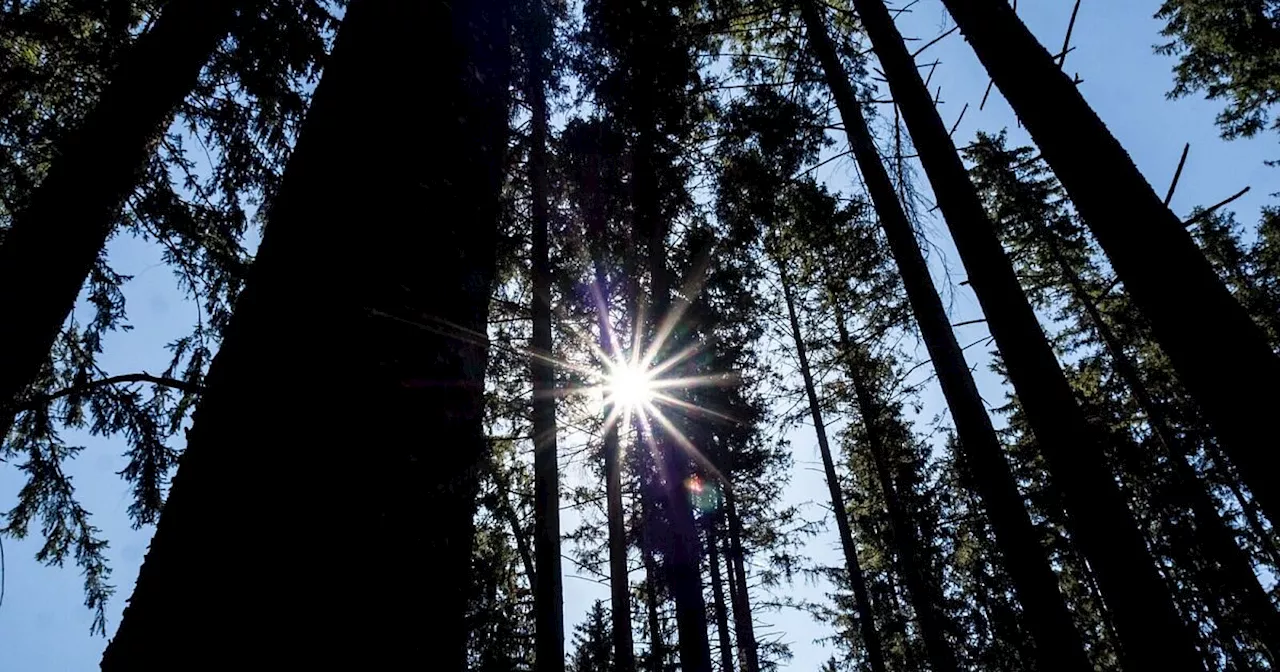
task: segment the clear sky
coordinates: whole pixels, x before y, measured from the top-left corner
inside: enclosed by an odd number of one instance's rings
[[[1179,213],[1216,202],[1249,185],[1253,191],[1233,206],[1246,227],[1255,224],[1257,212],[1276,190],[1277,173],[1262,162],[1280,154],[1274,135],[1228,143],[1219,140],[1213,120],[1219,105],[1195,99],[1166,101],[1172,59],[1153,55],[1150,47],[1161,40],[1158,23],[1151,18],[1160,0],[1084,0],[1072,42],[1076,49],[1067,58],[1066,69],[1083,77],[1082,91],[1159,192],[1166,190],[1184,142],[1191,142],[1191,153],[1172,207]],[[74,565],[51,569],[33,561],[40,530],[24,541],[4,539],[5,590],[0,612],[0,670],[49,671],[95,669],[106,639],[88,634],[91,615],[83,605],[82,580]],[[119,237],[110,243],[111,260],[118,271],[135,277],[125,288],[133,331],[109,337],[102,363],[110,373],[159,372],[168,360],[162,345],[185,333],[195,316],[195,307],[182,299],[155,246],[132,239]],[[124,442],[67,432],[66,440],[86,447],[69,469],[79,497],[111,544],[108,554],[117,591],[108,608],[108,634],[114,631],[149,541],[151,529],[131,530],[127,518],[128,488],[116,473],[123,467]],[[969,141],[978,129],[993,131],[1008,127],[1014,143],[1027,143],[1004,101],[995,92],[983,112],[976,109],[988,79],[962,39],[955,34],[922,54],[920,61],[943,61],[932,82],[942,86],[942,117],[952,124],[967,101],[971,105],[955,136],[960,144]],[[770,626],[764,629],[790,643],[796,655],[790,669],[814,672],[830,653],[812,643],[829,632],[799,613],[758,614]],[[812,502],[815,493],[825,493],[811,427],[801,427],[790,435],[797,466],[788,494],[790,501],[806,504],[809,517],[823,517],[824,510]],[[936,278],[953,286],[953,322],[976,317],[976,302],[965,288],[955,287],[964,276],[941,222],[931,223],[931,239],[943,252],[933,257]],[[1020,12],[1037,36],[1055,53],[1061,45],[1074,0],[1020,0]],[[938,0],[922,0],[899,20],[903,33],[927,41],[950,27]],[[579,622],[593,599],[607,598],[607,588],[582,578],[566,577],[566,623]],[[0,464],[0,510],[10,509],[23,478],[13,464]],[[979,385],[989,403],[998,405],[1006,392],[986,369],[987,358],[972,350],[972,363],[980,366]],[[830,564],[838,563],[833,529],[811,541],[806,554]],[[834,187],[848,191],[855,176],[851,161],[835,162],[823,177]],[[944,408],[936,388],[929,389],[922,417],[930,418]],[[964,327],[959,339],[966,344],[984,336],[982,325]],[[817,597],[823,587],[800,585],[786,591],[793,596]],[[565,573],[576,574],[572,564],[565,562]]]

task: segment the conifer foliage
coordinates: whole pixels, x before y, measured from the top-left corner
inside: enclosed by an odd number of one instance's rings
[[[79,567],[105,671],[245,666],[564,672],[774,672],[813,640],[834,653],[822,670],[1271,670],[1280,656],[1280,541],[1270,428],[1278,388],[1235,383],[1280,372],[1280,207],[1264,207],[1254,228],[1220,205],[1177,219],[1049,53],[1004,0],[939,0],[1024,125],[1031,146],[996,128],[960,139],[938,111],[933,65],[921,63],[901,20],[910,4],[867,0],[225,0],[24,0],[0,5],[0,461],[21,478],[0,535],[38,538],[36,560]],[[1157,54],[1176,57],[1171,98],[1201,94],[1222,103],[1220,133],[1233,140],[1276,127],[1280,7],[1270,0],[1164,0],[1153,10],[1165,29]],[[194,309],[191,327],[169,343],[163,370],[108,369],[132,325],[116,243],[124,239],[155,250]],[[99,519],[80,502],[72,479],[77,430],[120,443],[129,523],[155,532],[134,586],[113,586]],[[949,241],[967,278],[952,288],[934,251]],[[971,291],[980,319],[957,322],[948,295]],[[800,613],[812,619],[803,631],[775,627]],[[989,338],[965,344],[966,327],[981,324]],[[106,616],[128,593],[122,619]]]

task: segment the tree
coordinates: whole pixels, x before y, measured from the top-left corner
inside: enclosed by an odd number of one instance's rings
[[[522,25],[527,33],[523,42],[526,70],[525,94],[530,106],[529,173],[531,222],[532,336],[529,349],[532,380],[532,429],[534,444],[535,496],[535,549],[539,578],[534,585],[537,620],[537,664],[540,672],[563,670],[565,654],[560,538],[560,474],[557,460],[556,375],[552,357],[551,267],[549,257],[549,169],[548,152],[547,57],[554,28],[543,0],[529,0]]]
[[[839,59],[816,3],[805,1],[800,6],[809,39],[845,124],[845,129],[899,271],[948,404],[977,487],[987,505],[1004,557],[1026,613],[1042,665],[1086,668],[1085,657],[1043,551],[1036,540],[989,416],[986,412],[930,276],[913,231],[878,152],[845,69]]]
[[[1194,600],[1226,601],[1226,612],[1242,611],[1244,618],[1230,629],[1252,632],[1264,642],[1273,641],[1277,614],[1258,581],[1248,555],[1236,544],[1235,533],[1219,513],[1219,506],[1206,479],[1192,462],[1196,453],[1184,441],[1185,434],[1176,427],[1169,408],[1173,395],[1156,400],[1130,351],[1139,344],[1124,341],[1103,313],[1092,278],[1097,275],[1082,228],[1066,209],[1057,184],[1029,148],[1007,148],[1004,136],[981,135],[966,153],[974,162],[973,174],[1008,244],[1019,251],[1022,276],[1039,278],[1036,284],[1045,308],[1062,308],[1064,316],[1076,323],[1077,339],[1096,338],[1111,370],[1142,415],[1131,422],[1149,425],[1153,454],[1162,456],[1164,461],[1140,459],[1145,446],[1121,447],[1111,461],[1143,464],[1125,469],[1126,481],[1152,481],[1155,497],[1171,504],[1151,516],[1169,533],[1180,534],[1178,520],[1190,513],[1192,520],[1190,542],[1204,554],[1200,559],[1181,552],[1174,563],[1194,572],[1197,589],[1189,592]],[[1101,386],[1081,381],[1080,388],[1096,390]],[[1048,297],[1056,294],[1066,299],[1055,305]],[[1206,249],[1232,247],[1225,240]],[[1097,402],[1099,406],[1117,406],[1109,400]],[[1116,414],[1128,418],[1126,409]],[[1238,258],[1231,268],[1241,267]]]
[[[151,146],[183,98],[195,84],[200,71],[240,10],[253,7],[250,3],[222,2],[209,3],[178,0],[166,4],[154,26],[127,50],[110,74],[111,81],[78,128],[61,138],[47,174],[18,211],[0,246],[0,311],[12,326],[0,364],[0,439],[7,434],[22,395],[37,376],[59,334],[59,330],[113,228],[124,197],[134,188]]]
[[[159,124],[119,208],[109,214],[112,236],[129,237],[155,245],[197,314],[190,332],[167,345],[172,357],[161,373],[108,370],[101,362],[112,332],[132,329],[122,286],[132,278],[115,270],[107,248],[98,250],[83,289],[85,309],[67,316],[31,385],[24,390],[0,452],[25,472],[26,481],[1,533],[22,538],[37,519],[46,542],[38,554],[43,562],[60,565],[71,554],[84,573],[86,602],[96,613],[91,629],[105,634],[103,606],[110,591],[105,545],[79,501],[65,464],[82,450],[67,441],[64,430],[79,430],[103,437],[118,436],[127,444],[128,462],[120,474],[133,490],[128,513],[134,528],[155,524],[180,452],[174,444],[202,390],[205,374],[247,269],[245,235],[257,205],[270,198],[336,25],[327,2],[264,2],[255,11],[236,13],[226,37],[219,39],[189,93],[178,95],[171,125]],[[0,238],[25,208],[59,156],[60,148],[100,101],[124,55],[157,24],[157,2],[68,3],[56,1],[6,4],[0,21],[0,99]]]
[[[103,669],[155,669],[198,654],[204,660],[243,660],[245,655],[387,663],[425,656],[462,668],[467,634],[464,619],[473,531],[479,467],[485,455],[481,409],[486,347],[470,335],[483,332],[493,271],[496,219],[507,115],[508,60],[503,3],[432,4],[358,1],[348,5],[334,51],[276,198],[250,281],[241,295],[188,438],[188,447],[123,622],[104,657]],[[374,140],[350,128],[382,129],[385,110],[414,111],[416,123]],[[298,410],[286,421],[265,371],[289,381]],[[350,533],[350,546],[305,553],[337,529]],[[321,589],[338,574],[360,580],[358,588],[338,593]],[[292,327],[324,319],[307,340],[282,341]],[[429,105],[409,82],[422,80],[438,92]],[[349,235],[332,235],[339,227],[358,222]],[[434,214],[443,201],[453,204],[447,216]],[[422,611],[430,603],[443,620]],[[253,455],[251,469],[240,458]]]
[[[960,255],[1016,393],[1058,489],[1063,493],[1073,536],[1095,570],[1127,656],[1147,664],[1164,659],[1163,667],[1176,668],[1196,660],[1188,638],[1178,634],[1185,630],[1107,463],[1101,435],[1090,427],[1022,289],[946,127],[933,104],[932,98],[885,5],[878,0],[853,0],[880,61]]]
[[[610,631],[610,616],[602,601],[597,600],[593,604],[586,621],[576,626],[574,634],[574,652],[567,668],[572,672],[611,672],[615,669],[612,648],[612,635]]]
[[[1271,109],[1280,99],[1280,16],[1280,6],[1273,0],[1165,0],[1154,16],[1166,22],[1161,34],[1172,40],[1155,48],[1158,54],[1178,56],[1178,61],[1174,68],[1175,84],[1170,97],[1181,97],[1202,91],[1210,99],[1226,99],[1226,108],[1218,115],[1217,122],[1225,138],[1251,137],[1266,127],[1271,120]]]
[[[1270,379],[1280,374],[1280,361],[1261,332],[1226,289],[1179,220],[1162,201],[1067,76],[1003,0],[943,0],[947,8],[990,75],[1030,133],[1140,309],[1189,392],[1194,396],[1244,479],[1272,520],[1280,518],[1280,494],[1274,481],[1263,477],[1270,460],[1254,439],[1267,433],[1266,410],[1280,405],[1280,391],[1266,386],[1259,392],[1238,384],[1238,371]]]

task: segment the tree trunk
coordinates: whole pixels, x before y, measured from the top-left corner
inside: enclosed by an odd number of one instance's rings
[[[620,451],[620,433],[622,418],[616,415],[614,407],[603,408],[603,446],[605,467],[611,600],[611,611],[614,664],[617,672],[635,672],[634,644],[631,623],[631,604],[626,535],[622,491],[622,463]],[[586,176],[589,202],[587,214],[596,291],[598,295],[597,318],[600,350],[615,360],[620,356],[620,348],[614,337],[610,317],[612,293],[605,258],[607,226],[600,204],[599,189],[595,179],[599,169],[595,157],[589,157],[589,168]]]
[[[647,623],[650,637],[648,657],[649,672],[663,672],[665,656],[665,646],[663,639],[658,609],[659,598],[658,593],[658,566],[650,546],[646,544],[642,551],[643,562],[645,570],[645,587],[648,598],[647,603]]]
[[[510,487],[505,475],[501,473],[501,466],[491,461],[490,466],[496,486],[499,492],[501,512],[511,529],[513,538],[516,544],[517,551],[531,587],[536,587],[536,573],[532,552],[516,511],[510,500]]]
[[[467,635],[465,619],[479,473],[484,463],[483,380],[488,353],[483,339],[493,274],[498,202],[507,132],[509,64],[505,2],[437,2],[356,0],[348,4],[336,43],[269,215],[260,250],[211,370],[173,486],[119,630],[103,656],[104,671],[257,665],[303,667],[355,666],[378,669],[430,663],[448,669],[464,669]],[[414,120],[412,124],[387,124],[388,109]]]
[[[1280,483],[1273,477],[1272,448],[1258,443],[1258,438],[1273,434],[1271,416],[1280,403],[1280,386],[1241,384],[1241,375],[1260,382],[1280,379],[1280,362],[1263,334],[1222,283],[1176,215],[1170,211],[1074,85],[1004,0],[943,0],[945,4],[994,81],[1019,116],[1152,327],[1155,336],[1268,516],[1280,521]]]
[[[826,477],[832,508],[845,561],[845,568],[855,601],[859,630],[866,646],[867,660],[872,672],[884,672],[886,668],[881,640],[875,625],[873,610],[850,527],[844,499],[830,448],[823,417],[812,376],[806,347],[796,309],[792,287],[782,261],[771,255],[778,270],[792,335]]]
[[[725,495],[729,528],[729,555],[728,560],[732,577],[737,589],[731,596],[736,638],[739,654],[740,672],[760,672],[760,667],[749,596],[749,588],[745,567],[745,557],[741,541],[742,535],[741,522],[737,513],[736,498],[730,486],[726,486]]]
[[[670,530],[664,548],[664,569],[675,604],[682,672],[711,672],[711,660],[700,566],[701,548],[685,484],[690,475],[690,458],[670,437],[664,437],[655,423],[651,437],[656,451],[661,455],[662,482]],[[633,207],[638,238],[645,241],[650,281],[650,309],[642,331],[651,339],[658,338],[661,324],[670,318],[671,280],[667,267],[666,244],[669,223],[661,219],[654,149],[657,136],[656,122],[645,103],[638,106],[645,109],[637,115],[643,125],[634,149]],[[673,350],[672,338],[665,342],[647,344],[655,353],[654,361],[661,362],[664,355]]]
[[[1137,368],[1104,318],[1081,280],[1063,256],[1056,240],[1046,231],[1041,236],[1056,264],[1065,277],[1072,293],[1082,306],[1112,359],[1113,365],[1151,426],[1153,434],[1164,450],[1172,472],[1174,495],[1193,515],[1197,537],[1205,555],[1217,563],[1223,578],[1248,616],[1251,625],[1273,659],[1280,655],[1280,617],[1253,569],[1251,560],[1237,543],[1234,535],[1220,515],[1217,505],[1200,476],[1188,461],[1188,452],[1179,440],[1161,404],[1152,397],[1143,382]]]
[[[907,589],[933,669],[937,672],[959,669],[955,654],[947,638],[947,622],[940,609],[941,599],[934,582],[929,578],[922,565],[924,561],[912,517],[898,496],[897,485],[891,468],[881,424],[882,410],[863,370],[855,360],[865,358],[865,353],[855,353],[843,315],[836,315],[841,352],[852,383],[873,463],[888,508],[892,537],[902,568]]]
[[[529,0],[526,48],[528,67],[526,89],[531,111],[530,127],[529,172],[532,232],[531,239],[532,336],[530,346],[530,365],[532,380],[532,428],[534,447],[535,507],[535,556],[540,579],[535,585],[534,598],[535,620],[535,664],[538,672],[563,672],[565,658],[559,510],[560,502],[555,394],[556,376],[552,360],[553,355],[548,220],[549,199],[547,150],[548,132],[548,113],[545,88],[547,44],[552,35],[542,0]]]
[[[1007,570],[1025,611],[1028,629],[1037,645],[1037,656],[1044,669],[1089,669],[1088,661],[1053,572],[1028,515],[1001,446],[956,339],[913,232],[878,153],[855,94],[814,0],[802,0],[800,4],[808,35],[839,108],[849,140],[904,283],[913,310],[953,418],[960,441],[961,455],[971,472],[976,489],[988,511]]]
[[[137,184],[153,143],[198,78],[199,72],[232,24],[238,8],[252,3],[227,0],[172,0],[166,3],[154,26],[139,37],[110,74],[110,79],[100,98],[78,128],[59,142],[47,175],[32,194],[28,206],[17,212],[0,248],[0,312],[5,322],[5,346],[0,353],[0,443],[7,436],[17,405],[47,359],[60,330],[116,222],[123,202]]]
[[[727,612],[718,544],[717,526],[715,518],[711,518],[707,526],[708,540],[707,540],[713,597],[714,601],[713,607],[720,651],[721,672],[734,672],[732,643],[730,637]]]
[[[1154,665],[1163,669],[1201,670],[1189,635],[1111,471],[1100,435],[1090,427],[1004,251],[983,204],[889,12],[881,0],[853,0],[903,116],[948,227],[1042,455],[1065,504],[1073,538],[1096,572],[1130,667]]]

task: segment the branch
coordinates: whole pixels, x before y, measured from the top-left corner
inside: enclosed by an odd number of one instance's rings
[[[1209,216],[1218,210],[1243,196],[1251,190],[1251,186],[1246,187],[1228,198],[1202,211],[1184,223],[1184,227],[1191,227]]]
[[[19,412],[31,410],[57,399],[111,385],[144,382],[180,390],[185,393],[198,394],[203,392],[203,387],[172,378],[156,376],[144,372],[138,373],[119,375],[93,381],[80,385],[73,386],[45,395],[41,395],[25,401],[17,406],[15,410]]]
[[[1171,183],[1164,200],[1164,204],[1166,207],[1170,204],[1184,169],[1185,164],[1187,160],[1189,151],[1190,144],[1188,141],[1184,146],[1181,156]]]

